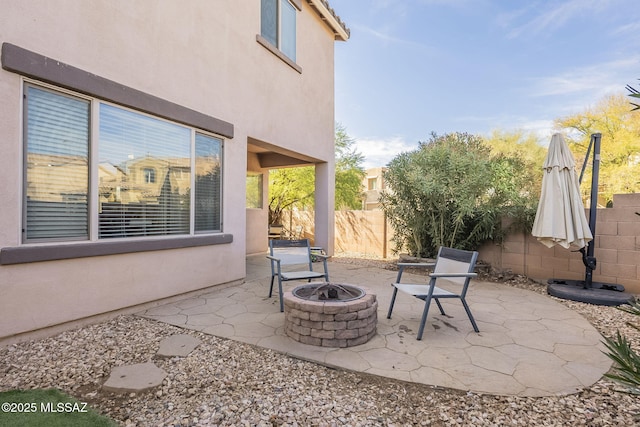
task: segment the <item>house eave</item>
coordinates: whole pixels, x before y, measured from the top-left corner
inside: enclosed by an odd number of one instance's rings
[[[335,40],[340,41],[347,41],[350,36],[350,31],[335,12],[329,5],[328,0],[307,0],[308,4],[316,11],[321,18],[334,33]]]

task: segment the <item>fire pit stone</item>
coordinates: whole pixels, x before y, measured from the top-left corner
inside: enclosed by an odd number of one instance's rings
[[[320,283],[304,285],[284,294],[285,320],[285,331],[289,337],[301,343],[326,347],[349,347],[366,343],[375,335],[377,323],[377,309],[378,305],[376,295],[369,292],[362,288],[351,285],[344,285]],[[350,294],[346,300],[333,299],[311,300],[305,298],[317,298],[316,290],[325,286],[330,290],[337,288],[346,288],[346,292]],[[357,295],[351,293],[355,289]]]

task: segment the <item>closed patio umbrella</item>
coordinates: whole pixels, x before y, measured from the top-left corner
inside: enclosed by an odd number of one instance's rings
[[[567,248],[581,249],[587,245],[593,238],[585,212],[580,193],[579,184],[575,169],[575,160],[561,134],[556,133],[552,137],[547,156],[543,165],[544,173],[542,183],[541,195],[531,234],[538,239],[541,243],[550,248],[557,245]]]

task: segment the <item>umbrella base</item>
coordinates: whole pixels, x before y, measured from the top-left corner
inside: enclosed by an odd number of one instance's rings
[[[628,293],[624,292],[624,287],[620,285],[593,282],[591,288],[584,289],[584,281],[577,280],[549,279],[547,290],[550,295],[560,298],[580,302],[588,303],[596,305],[615,306],[632,303],[635,299],[633,295]]]

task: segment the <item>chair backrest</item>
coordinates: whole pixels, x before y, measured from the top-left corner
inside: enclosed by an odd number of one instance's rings
[[[309,265],[309,269],[311,269],[311,260],[310,243],[308,239],[301,239],[297,240],[269,240],[270,251],[270,255],[280,259],[280,264],[284,265],[305,264]]]
[[[283,230],[283,226],[281,225],[270,225],[269,227],[268,234],[269,238],[274,239],[280,239],[282,236]]]
[[[445,247],[440,247],[434,269],[434,273],[470,273],[474,270],[478,255],[479,252],[456,249]],[[464,285],[467,279],[463,277],[457,278],[447,278],[447,281]]]

